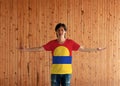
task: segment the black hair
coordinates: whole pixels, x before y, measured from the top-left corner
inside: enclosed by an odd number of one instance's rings
[[[56,31],[61,27],[63,27],[66,32],[67,30],[66,25],[62,23],[58,23],[55,28],[55,32]]]

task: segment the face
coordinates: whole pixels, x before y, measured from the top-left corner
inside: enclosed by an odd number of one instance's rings
[[[66,31],[65,31],[63,27],[60,27],[56,32],[56,33],[58,37],[65,36]]]

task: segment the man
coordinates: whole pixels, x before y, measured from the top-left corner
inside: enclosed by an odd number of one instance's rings
[[[52,61],[51,76],[51,86],[60,86],[61,83],[61,86],[70,86],[70,83],[72,71],[72,51],[76,51],[78,50],[84,52],[100,51],[106,49],[104,48],[85,48],[81,46],[72,40],[71,39],[67,39],[66,37],[66,33],[67,29],[65,25],[66,24],[58,23],[55,28],[56,34],[57,35],[57,39],[51,41],[44,45],[40,47],[32,48],[21,49],[21,50],[26,51],[44,51],[44,50],[48,51],[52,51]]]

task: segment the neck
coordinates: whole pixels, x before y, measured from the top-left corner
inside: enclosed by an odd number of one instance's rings
[[[59,41],[61,43],[65,41],[67,39],[64,37],[58,37],[57,41],[58,39],[58,43]]]

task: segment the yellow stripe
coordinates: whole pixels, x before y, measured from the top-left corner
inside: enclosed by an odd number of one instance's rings
[[[52,64],[51,74],[71,74],[72,72],[72,65],[70,64]]]

